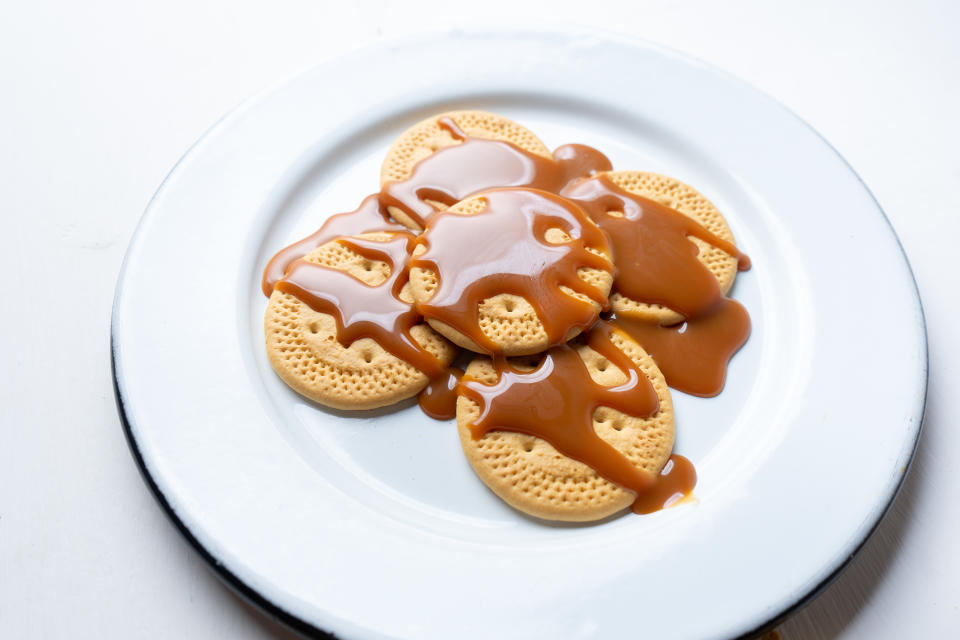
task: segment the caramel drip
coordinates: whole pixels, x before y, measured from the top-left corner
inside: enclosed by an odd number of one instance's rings
[[[380,206],[378,193],[365,198],[356,210],[331,216],[315,233],[283,249],[273,256],[264,270],[261,285],[264,294],[269,297],[272,293],[275,286],[283,277],[288,267],[294,262],[318,247],[340,236],[347,236],[378,231],[408,231],[405,227],[389,219],[385,208]]]
[[[691,461],[683,456],[673,454],[657,476],[649,489],[643,493],[639,494],[632,507],[634,512],[640,514],[648,514],[671,506],[691,495],[697,481],[697,476],[694,466]]]
[[[387,240],[381,241],[359,238],[339,238],[338,242],[367,259],[386,262],[390,267],[390,276],[378,286],[367,285],[346,272],[299,259],[294,261],[286,271],[285,276],[276,285],[277,290],[293,295],[317,312],[331,315],[336,322],[338,342],[345,347],[362,338],[371,338],[387,351],[432,378],[443,375],[447,371],[435,356],[420,346],[410,335],[410,329],[422,319],[410,304],[400,299],[399,295],[408,277],[406,265],[409,247],[415,239],[410,233],[397,233]]]
[[[642,345],[658,364],[671,387],[703,397],[715,396],[723,389],[728,361],[744,343],[750,332],[750,318],[742,305],[725,297],[715,276],[697,257],[699,249],[689,238],[698,238],[736,258],[739,270],[749,269],[751,261],[732,244],[716,236],[689,217],[656,201],[622,190],[602,175],[571,185],[563,194],[576,201],[610,237],[617,271],[613,289],[634,301],[662,305],[683,314],[685,321],[678,325],[666,327],[625,316],[617,318],[616,324]]]
[[[418,162],[409,178],[403,181],[386,183],[381,192],[381,200],[384,205],[398,207],[423,229],[438,211],[429,201],[438,202],[448,207],[478,192],[493,188],[526,187],[557,193],[572,181],[611,169],[610,161],[597,150],[584,145],[566,145],[557,149],[550,159],[526,151],[508,142],[467,136],[451,118],[443,117],[437,122],[461,143],[441,148]]]
[[[417,240],[427,251],[411,260],[411,265],[437,273],[439,285],[431,299],[416,305],[424,317],[442,322],[461,332],[488,353],[496,353],[500,348],[480,329],[480,302],[500,294],[512,294],[523,298],[533,306],[551,344],[557,344],[565,340],[568,329],[574,327],[585,329],[596,320],[595,306],[560,290],[561,285],[584,295],[602,306],[606,305],[606,295],[580,278],[578,269],[585,266],[611,271],[612,265],[607,258],[589,251],[588,247],[606,252],[608,245],[605,236],[576,205],[556,195],[524,189],[506,189],[485,192],[485,208],[475,215],[461,215],[444,211],[431,220],[429,232]],[[571,240],[558,244],[549,243],[545,236],[550,229],[561,229]]]
[[[464,372],[460,368],[452,367],[446,374],[433,378],[428,385],[418,396],[418,402],[421,409],[429,416],[438,420],[446,420],[456,417],[456,405],[457,399],[456,388]]]
[[[700,397],[711,397],[720,393],[724,386],[728,361],[745,342],[750,334],[750,320],[746,309],[737,301],[724,297],[719,306],[713,308],[711,312],[672,326],[662,326],[628,317],[618,317],[614,323],[644,347],[658,365],[671,387]]]
[[[587,345],[627,375],[627,381],[613,387],[605,387],[594,381],[585,363],[571,346],[564,344],[552,347],[534,370],[527,372],[517,371],[504,357],[494,359],[499,381],[490,386],[465,377],[460,384],[461,393],[482,405],[480,416],[468,426],[475,440],[494,430],[515,432],[538,437],[548,442],[561,454],[584,463],[606,479],[636,494],[634,511],[647,513],[656,502],[662,507],[666,499],[678,492],[687,493],[693,488],[688,474],[680,473],[655,476],[635,466],[625,455],[598,436],[593,426],[593,414],[602,405],[639,418],[651,417],[659,410],[659,402],[655,389],[636,364],[610,341],[613,326],[599,322],[587,336]]]
[[[696,237],[740,259],[742,255],[733,244],[717,237],[691,218],[654,200],[626,192],[613,184],[604,175],[580,182],[566,190],[563,195],[576,201],[611,238],[617,268],[614,289],[626,297],[637,301],[662,305],[689,317],[707,312],[724,297],[715,276],[697,259],[698,247],[688,239]],[[749,266],[748,260],[743,256],[743,269]]]

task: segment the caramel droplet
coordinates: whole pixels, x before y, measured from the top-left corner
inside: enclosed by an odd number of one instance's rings
[[[453,367],[444,375],[440,375],[432,379],[426,388],[421,391],[418,397],[418,403],[423,412],[432,418],[439,420],[448,420],[456,417],[456,410],[457,396],[456,389],[463,374],[463,370]]]

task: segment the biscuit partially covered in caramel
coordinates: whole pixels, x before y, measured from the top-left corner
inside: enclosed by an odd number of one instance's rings
[[[635,171],[614,171],[601,174],[614,185],[627,192],[659,202],[694,220],[707,230],[722,240],[733,243],[734,237],[723,215],[707,198],[688,185],[673,178],[649,172]],[[689,236],[688,240],[697,246],[697,259],[716,277],[722,293],[726,295],[732,286],[738,270],[738,257],[730,255],[698,238]],[[685,317],[676,311],[659,304],[652,304],[630,299],[614,289],[610,297],[611,308],[619,315],[633,317],[665,325],[671,325],[682,321]]]
[[[514,188],[487,191],[462,201],[432,219],[414,249],[410,273],[411,290],[418,309],[433,328],[459,346],[478,352],[512,356],[536,353],[574,337],[595,322],[606,301],[614,277],[607,237],[577,205],[556,195],[537,190]]]
[[[629,507],[635,498],[633,493],[607,480],[586,464],[563,455],[543,439],[515,432],[494,430],[475,440],[469,427],[481,416],[481,405],[461,393],[457,406],[457,422],[462,448],[469,462],[482,481],[498,496],[516,509],[533,516],[549,520],[584,522],[602,519]],[[659,409],[650,417],[634,417],[602,405],[593,413],[593,428],[598,436],[616,449],[639,470],[657,476],[669,459],[674,441],[674,416],[670,392],[662,375],[654,362],[639,345],[620,332],[612,332],[611,342],[630,359],[651,383],[659,401]],[[627,381],[626,374],[588,346],[583,344],[575,346],[594,383],[610,389]],[[494,385],[499,380],[491,359],[479,356],[467,368],[465,377],[486,385]],[[517,370],[533,370],[534,355],[512,362]]]
[[[391,146],[383,163],[380,176],[381,188],[390,182],[404,181],[410,178],[417,163],[439,150],[462,142],[451,131],[440,124],[442,120],[448,119],[467,136],[508,142],[525,151],[549,159],[553,158],[550,151],[532,132],[503,116],[483,111],[451,111],[432,116],[410,127]],[[420,223],[397,206],[389,206],[388,210],[395,220],[416,231],[423,229]],[[445,210],[448,205],[426,197],[427,202],[436,210]],[[488,184],[489,188],[504,186],[500,184]]]
[[[276,288],[272,293],[265,313],[264,328],[268,357],[275,371],[289,386],[302,395],[325,406],[346,410],[369,409],[389,405],[417,394],[428,384],[428,375],[388,351],[373,338],[363,337],[344,347],[337,339],[337,328],[334,316],[316,311],[296,296]],[[305,261],[345,273],[386,296],[393,295],[388,286],[383,286],[394,267],[383,261],[370,260],[335,240],[322,245],[305,256]],[[456,348],[425,324],[417,324],[410,329],[410,337],[446,366],[456,355]],[[388,240],[395,234],[371,233],[355,237],[371,240]],[[408,283],[399,294],[400,299],[411,305],[413,300]]]

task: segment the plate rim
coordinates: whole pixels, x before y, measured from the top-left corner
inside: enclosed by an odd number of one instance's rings
[[[899,250],[913,290],[922,342],[919,413],[909,450],[886,500],[869,528],[836,568],[808,591],[758,625],[735,638],[740,639],[755,638],[772,629],[808,604],[831,584],[851,563],[870,539],[883,521],[900,492],[913,464],[925,421],[929,384],[929,341],[922,299],[912,266],[900,238],[883,208],[864,180],[833,144],[808,122],[785,105],[749,82],[721,68],[688,54],[651,41],[612,30],[564,25],[501,27],[482,26],[458,27],[425,30],[357,45],[298,70],[254,93],[223,114],[192,143],[169,170],[146,205],[131,236],[117,277],[111,314],[110,333],[111,376],[117,410],[124,436],[141,477],[167,517],[220,581],[243,600],[256,606],[269,616],[299,633],[318,638],[338,638],[335,634],[291,613],[242,580],[202,544],[180,517],[148,469],[132,428],[117,372],[117,348],[116,339],[119,305],[132,249],[139,239],[156,202],[180,167],[205,141],[257,103],[305,74],[311,73],[358,53],[369,54],[418,43],[425,38],[458,36],[534,38],[546,36],[592,37],[645,49],[704,69],[744,88],[787,114],[816,136],[843,164],[864,190],[883,219]]]

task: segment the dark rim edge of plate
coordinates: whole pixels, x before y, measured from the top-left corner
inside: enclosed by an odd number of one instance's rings
[[[115,314],[131,246],[139,234],[144,219],[169,179],[198,145],[238,113],[305,72],[306,68],[258,92],[223,115],[192,144],[167,174],[148,204],[133,233],[117,279],[110,332],[111,374],[117,411],[126,441],[143,480],[167,517],[223,584],[243,600],[259,608],[270,617],[298,633],[323,640],[335,640],[339,637],[288,612],[245,583],[202,545],[176,513],[148,470],[131,428],[117,374],[115,335]],[[705,67],[745,87],[797,120],[816,136],[838,157],[867,193],[889,229],[903,258],[916,298],[923,342],[922,391],[918,427],[902,471],[890,496],[872,525],[861,540],[832,572],[805,594],[761,624],[732,640],[750,640],[760,637],[806,606],[827,588],[850,564],[872,537],[896,500],[911,469],[922,434],[928,395],[929,369],[929,346],[924,309],[913,269],[902,243],[888,216],[862,178],[833,144],[809,123],[785,105],[747,81],[691,55],[654,42],[616,32],[593,28],[578,28],[583,33],[600,35],[625,43],[640,45]],[[354,48],[341,54],[348,55],[368,47],[404,44],[414,38],[408,36],[389,39]],[[546,28],[539,30],[523,29],[524,33],[555,34],[557,30]],[[310,68],[320,66],[341,56],[333,56]],[[455,28],[438,31],[446,33],[462,31]],[[477,29],[476,35],[484,33],[484,29]]]
[[[270,617],[299,633],[326,640],[337,640],[337,636],[330,632],[319,628],[291,614],[269,600],[245,583],[203,546],[186,525],[177,515],[166,497],[149,472],[134,436],[126,411],[116,372],[116,359],[114,355],[114,344],[113,331],[111,327],[111,370],[116,406],[126,441],[142,478],[152,494],[168,518],[193,549],[205,562],[222,583],[245,601],[264,611]]]
[[[315,638],[334,640],[338,638],[335,634],[315,626],[281,608],[245,583],[205,548],[177,515],[161,490],[148,471],[131,428],[126,412],[116,373],[116,361],[114,355],[113,332],[111,328],[111,370],[116,406],[126,441],[143,480],[170,521],[223,584],[244,600],[257,607],[269,616],[297,632]],[[770,619],[753,629],[737,637],[736,640],[747,640],[758,638],[780,624],[787,618],[807,605],[823,591],[845,570],[874,534],[899,494],[912,465],[918,444],[921,426],[912,448],[906,467],[899,480],[896,489],[878,518],[864,538],[840,565],[809,592]],[[924,402],[922,416],[926,405],[926,393],[924,393]]]

